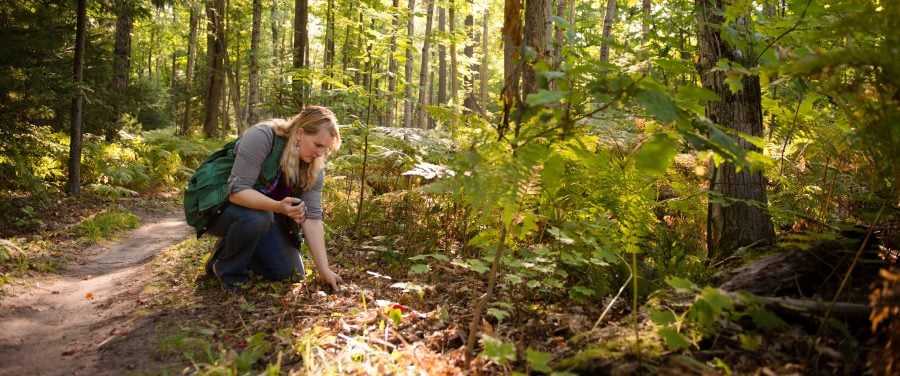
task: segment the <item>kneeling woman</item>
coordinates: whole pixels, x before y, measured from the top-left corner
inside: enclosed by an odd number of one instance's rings
[[[330,285],[334,290],[343,279],[330,269],[326,253],[322,208],[323,166],[327,155],[339,148],[341,141],[335,115],[326,107],[310,106],[303,110],[291,120],[275,119],[257,124],[245,133],[234,145],[234,162],[228,182],[228,203],[215,220],[208,225],[208,233],[221,238],[206,266],[207,273],[211,273],[229,290],[236,290],[248,280],[250,271],[264,278],[278,280],[304,278],[304,268],[298,252],[299,243],[296,232],[297,224],[302,227],[302,232],[316,264],[318,281]]]

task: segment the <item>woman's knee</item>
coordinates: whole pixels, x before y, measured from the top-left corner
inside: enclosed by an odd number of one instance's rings
[[[257,232],[263,234],[267,233],[271,228],[274,221],[274,214],[271,212],[245,208],[242,212],[239,220],[237,221],[242,228],[242,231],[251,232]]]

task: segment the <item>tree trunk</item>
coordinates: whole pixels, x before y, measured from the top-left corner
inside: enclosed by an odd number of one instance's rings
[[[258,104],[260,100],[259,95],[260,88],[258,75],[259,67],[258,61],[260,37],[261,16],[262,8],[261,0],[253,0],[253,11],[251,39],[249,69],[248,79],[249,83],[247,101],[247,125],[251,126],[259,122]]]
[[[307,24],[308,16],[308,0],[295,0],[294,25],[293,56],[292,93],[296,107],[302,109],[304,105],[303,100],[304,94],[303,73],[300,71],[305,68],[305,53],[308,42]]]
[[[758,76],[745,76],[742,80],[743,87],[737,94],[731,91],[725,81],[725,72],[714,69],[720,58],[737,62],[751,70],[755,65],[753,51],[742,51],[727,44],[720,35],[724,20],[725,3],[721,0],[696,0],[699,38],[699,59],[696,65],[704,87],[716,93],[721,99],[717,101],[709,101],[706,105],[706,116],[716,123],[749,135],[758,137],[762,135],[762,118],[760,80]],[[726,163],[713,169],[710,190],[718,192],[727,200],[734,202],[726,206],[716,203],[711,204],[709,210],[708,256],[711,261],[716,261],[730,256],[737,248],[754,244],[766,245],[774,243],[775,237],[773,224],[767,210],[766,181],[761,171],[751,171],[745,168],[738,172],[733,164]],[[759,150],[749,143],[740,139],[741,146],[748,150]],[[738,25],[746,31],[747,25]]]
[[[398,64],[394,56],[397,50],[397,34],[399,31],[399,0],[393,0],[392,5],[392,25],[393,25],[390,43],[390,47],[388,83],[388,92],[386,96],[387,100],[385,118],[385,126],[390,127],[395,127],[396,103],[397,76]]]
[[[538,88],[538,84],[536,74],[533,68],[533,64],[542,60],[549,61],[550,45],[552,26],[550,19],[550,0],[528,0],[526,3],[524,33],[524,45],[533,49],[535,53],[533,61],[527,61],[523,66],[522,91],[523,96],[536,92]]]
[[[425,34],[423,40],[419,85],[419,92],[416,127],[423,129],[428,129],[426,107],[429,103],[429,89],[430,85],[428,80],[430,55],[429,51],[430,45],[430,37],[433,20],[433,12],[435,0],[427,0],[426,25]]]
[[[80,195],[80,174],[82,147],[82,131],[81,133],[83,101],[84,94],[82,88],[83,78],[84,55],[86,36],[86,0],[77,0],[77,15],[76,38],[74,61],[74,79],[75,93],[72,101],[69,158],[68,165],[68,172],[67,191],[69,195],[74,196]]]
[[[445,7],[442,6],[439,10],[438,15],[438,34],[442,36],[441,41],[438,46],[438,55],[439,63],[438,72],[437,103],[443,105],[447,103],[447,62],[445,37],[446,29],[446,14]]]
[[[616,0],[607,0],[607,2],[602,30],[602,39],[600,51],[600,60],[603,62],[609,62],[609,42],[612,36],[611,33],[611,29],[615,19],[616,10],[617,4]]]
[[[558,26],[554,26],[554,38],[555,42],[553,56],[553,67],[559,67],[562,62],[562,50],[565,39],[565,29]],[[569,0],[557,0],[556,16],[562,19],[566,19],[567,6]],[[551,88],[555,88],[555,83],[551,82]]]
[[[224,0],[208,0],[206,4],[208,21],[207,36],[207,66],[204,105],[205,114],[204,119],[204,133],[206,137],[216,137],[218,133],[218,125],[220,113],[220,105],[222,97],[224,84],[224,58],[225,54],[223,17],[224,7]]]
[[[482,56],[479,75],[480,79],[481,97],[481,116],[487,120],[488,104],[489,103],[488,96],[488,82],[487,69],[489,62],[489,49],[488,24],[490,11],[486,9],[483,16],[482,33]]]
[[[327,0],[325,35],[325,40],[323,64],[323,68],[325,72],[325,76],[329,78],[333,78],[333,63],[335,51],[334,34],[335,36],[334,13],[334,0]],[[327,80],[323,80],[322,87],[322,91],[329,91],[331,86]]]
[[[456,44],[456,12],[454,0],[450,0],[449,7],[448,21],[449,25],[448,29],[450,36],[450,70],[449,74],[450,84],[449,102],[458,107],[458,68]]]
[[[643,37],[645,44],[649,36],[651,20],[650,21],[651,15],[651,0],[642,0],[642,15],[643,13],[642,22],[642,36]]]
[[[190,130],[190,121],[193,98],[192,94],[193,90],[193,77],[195,69],[199,16],[199,11],[198,4],[194,1],[189,2],[190,9],[188,59],[186,70],[185,98],[184,109],[181,125],[181,135],[187,135]]]
[[[131,46],[132,41],[131,37],[134,21],[134,9],[133,2],[128,0],[117,0],[116,5],[117,16],[114,47],[113,65],[112,88],[114,93],[114,112],[113,127],[106,129],[105,136],[107,140],[112,140],[118,138],[117,133],[123,126],[124,102],[129,81]]]
[[[464,52],[468,62],[473,62],[465,78],[465,91],[464,107],[469,111],[476,113],[480,113],[478,98],[478,93],[475,82],[475,73],[480,71],[480,64],[474,62],[474,53],[476,37],[474,22],[474,17],[472,13],[474,6],[473,0],[468,0],[469,7],[469,11],[464,20],[464,26],[467,37]]]
[[[408,128],[412,127],[413,119],[413,94],[412,87],[413,77],[413,53],[411,43],[408,42],[406,49],[405,76],[405,94],[404,117],[404,127]],[[415,0],[408,0],[408,11],[407,34],[410,42],[413,40],[414,36],[415,6]]]
[[[505,0],[504,11],[503,41],[504,61],[504,83],[501,100],[503,109],[503,116],[502,121],[498,126],[498,138],[503,138],[505,133],[509,128],[510,118],[510,113],[513,106],[519,107],[521,102],[521,97],[519,93],[519,85],[520,73],[519,68],[520,56],[519,52],[521,48],[522,38],[522,24],[521,13],[522,7],[521,0]]]

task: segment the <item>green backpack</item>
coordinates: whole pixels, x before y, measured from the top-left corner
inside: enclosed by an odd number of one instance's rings
[[[237,140],[228,143],[221,149],[209,156],[195,171],[188,183],[183,195],[183,206],[186,222],[196,230],[198,238],[207,231],[207,226],[221,213],[228,201],[228,180],[235,160],[234,147]],[[260,176],[254,188],[265,187],[264,181],[269,181],[276,176],[284,140],[276,135],[273,139],[273,148],[265,160],[261,169]]]

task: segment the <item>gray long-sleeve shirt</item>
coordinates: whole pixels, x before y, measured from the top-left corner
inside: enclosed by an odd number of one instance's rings
[[[267,124],[257,124],[248,130],[234,146],[235,160],[228,182],[229,192],[234,193],[247,189],[252,189],[258,178],[264,161],[272,150],[274,132]],[[323,220],[322,205],[322,190],[324,183],[324,169],[319,171],[315,184],[308,190],[302,191],[300,198],[306,204],[306,219]]]

